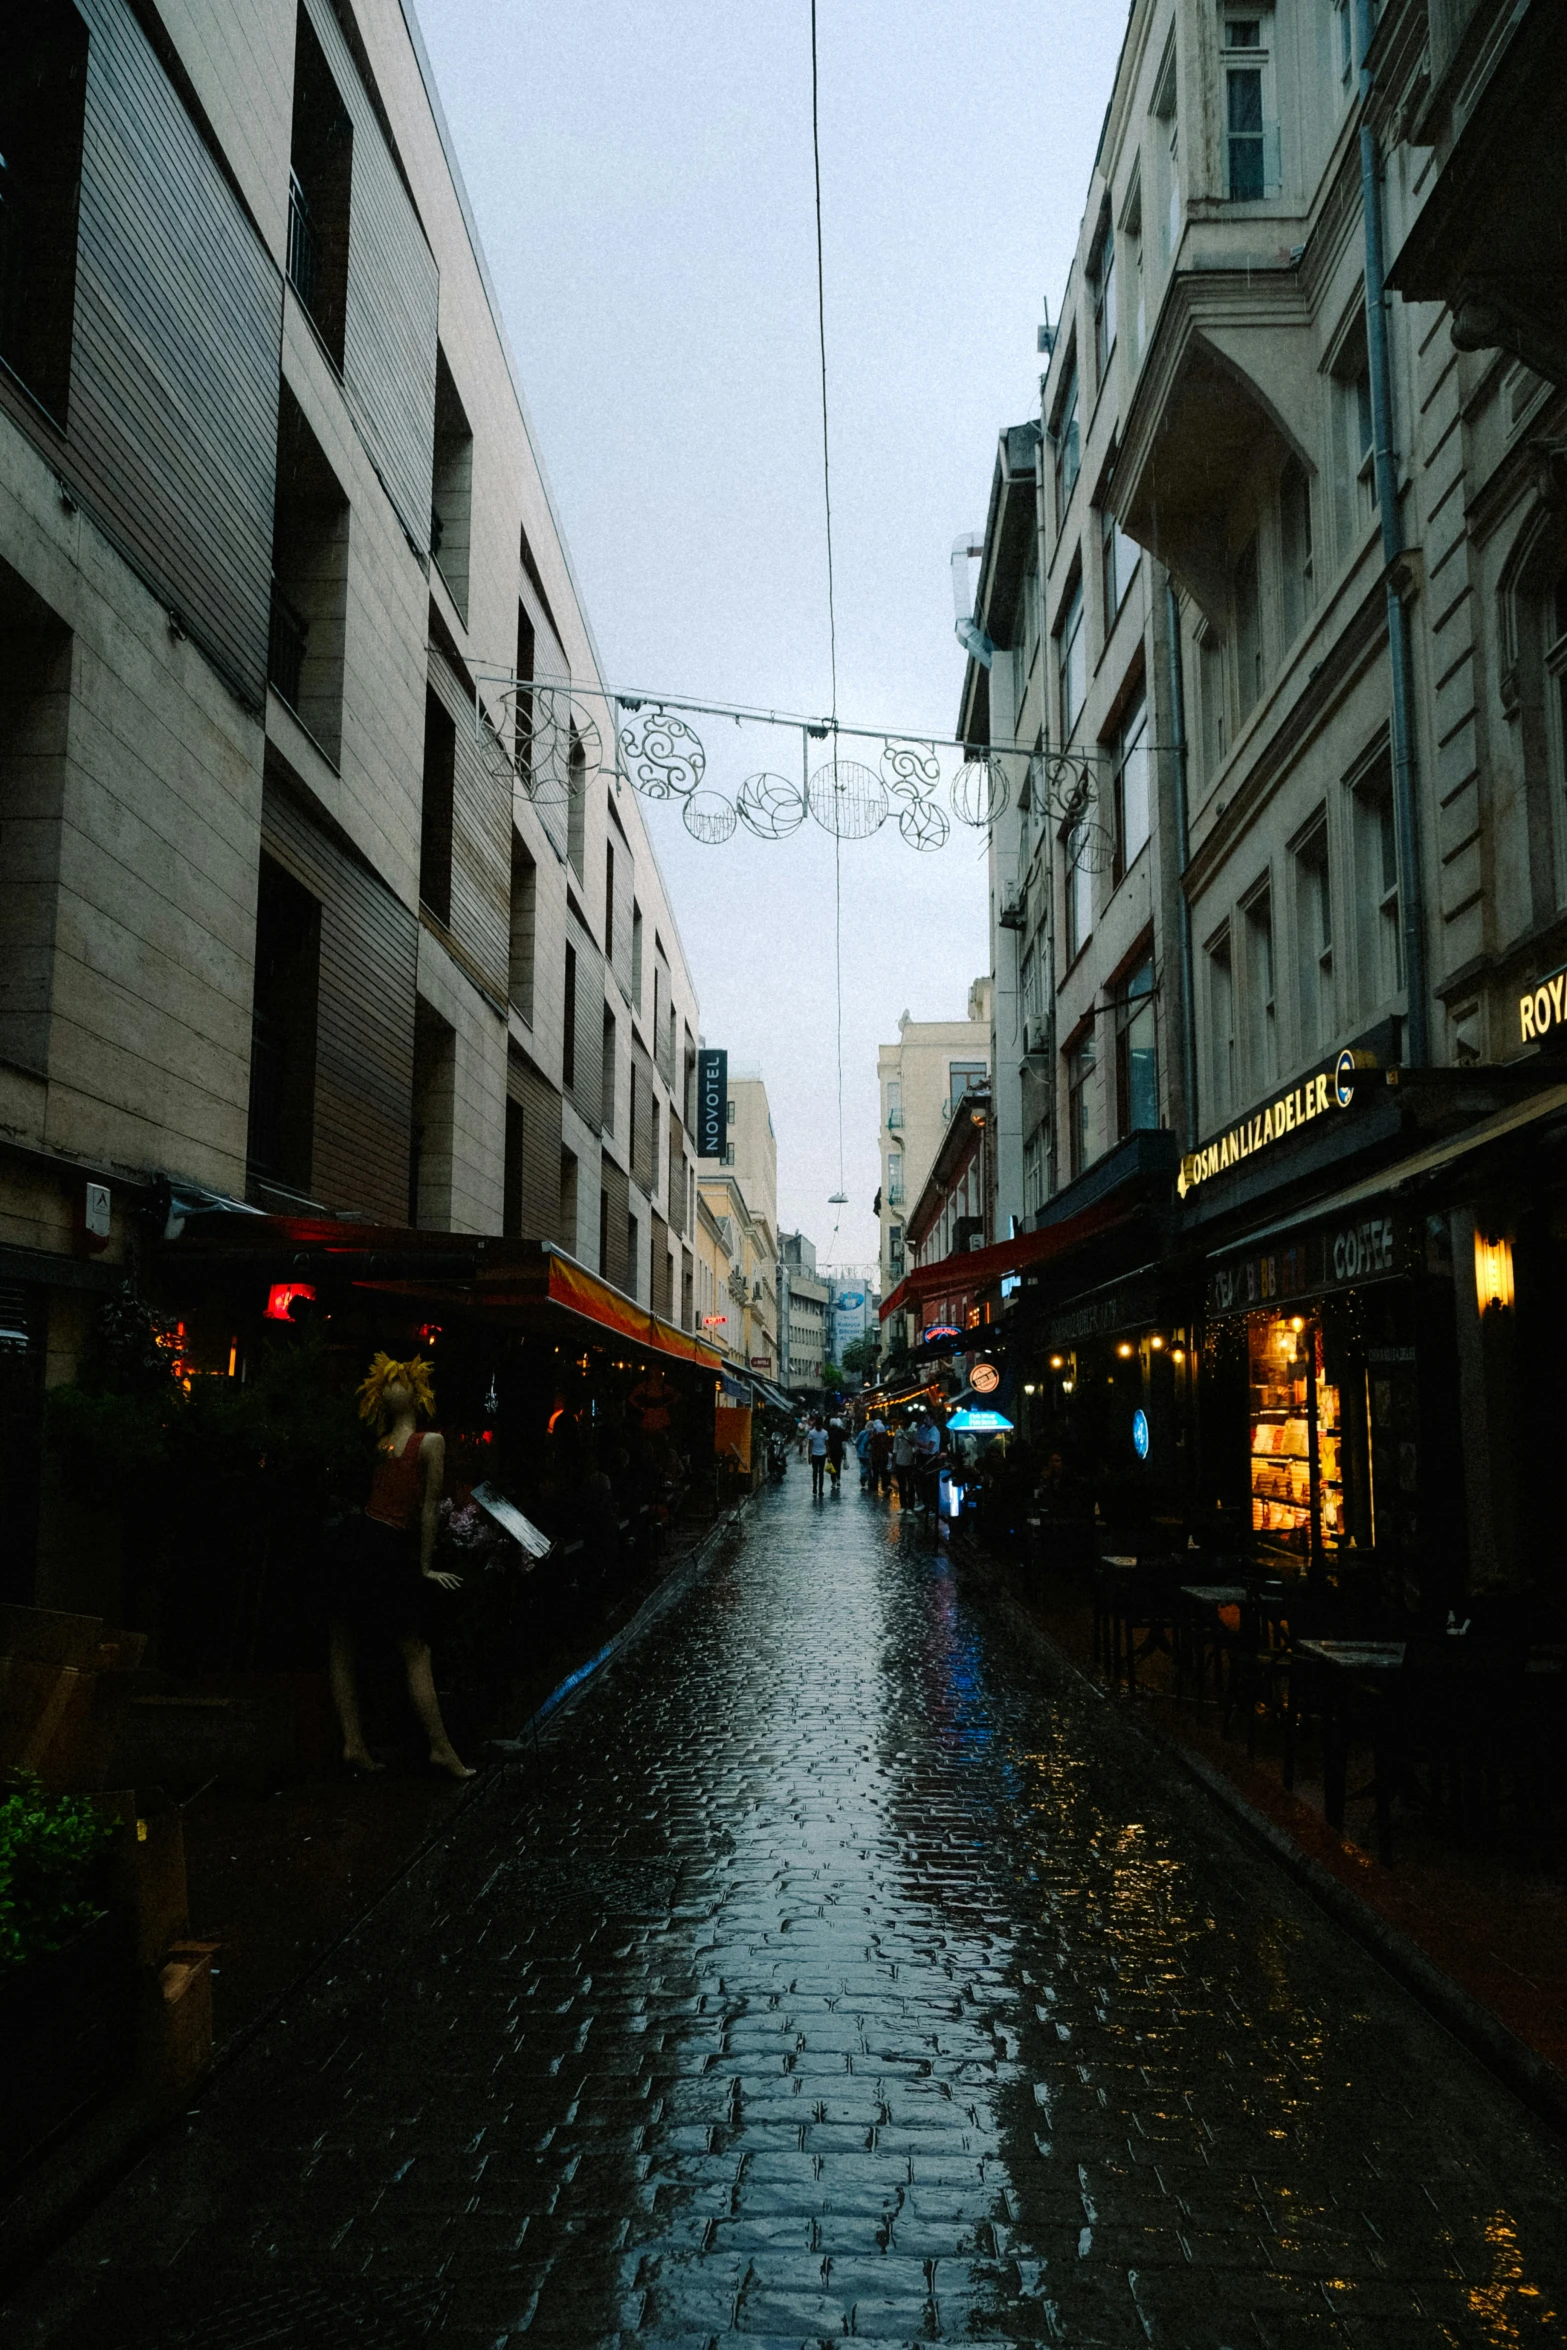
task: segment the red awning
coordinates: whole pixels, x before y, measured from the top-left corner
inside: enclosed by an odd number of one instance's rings
[[[1101,1201],[1058,1223],[980,1249],[954,1253],[933,1263],[913,1268],[880,1306],[880,1320],[933,1295],[961,1290],[975,1292],[1027,1267],[1072,1250],[1087,1239],[1125,1220],[1134,1211],[1123,1201]]]

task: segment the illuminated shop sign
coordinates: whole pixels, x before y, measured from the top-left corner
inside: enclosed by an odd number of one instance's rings
[[[1359,1062],[1351,1049],[1340,1053],[1331,1069],[1316,1072],[1210,1142],[1182,1159],[1176,1190],[1183,1199],[1191,1190],[1258,1152],[1279,1143],[1320,1116],[1337,1109],[1347,1109],[1354,1103]]]
[[[1249,1250],[1211,1265],[1207,1301],[1209,1315],[1217,1317],[1273,1307],[1287,1301],[1310,1298],[1396,1276],[1415,1269],[1414,1227],[1392,1210],[1373,1203],[1366,1212],[1303,1228],[1265,1249]]]
[[[983,1360],[975,1363],[970,1374],[970,1383],[975,1392],[988,1395],[996,1391],[1001,1382],[1001,1372],[993,1362]]]
[[[1520,1034],[1523,1042],[1542,1039],[1567,1022],[1567,965],[1519,997]]]
[[[697,1154],[699,1158],[722,1159],[727,1143],[728,1058],[726,1049],[703,1048],[697,1054]]]

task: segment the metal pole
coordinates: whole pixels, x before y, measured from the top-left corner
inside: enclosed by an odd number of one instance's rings
[[[1360,142],[1368,364],[1373,415],[1375,476],[1384,560],[1391,677],[1391,736],[1394,806],[1407,1005],[1405,1060],[1417,1068],[1430,1063],[1425,916],[1412,729],[1412,654],[1406,617],[1394,573],[1404,545],[1393,439],[1392,394],[1382,224],[1380,159],[1368,112],[1373,79],[1367,60],[1372,36],[1371,0],[1355,0],[1361,117]]]
[[[1176,849],[1182,1013],[1181,1033],[1184,1129],[1187,1149],[1195,1149],[1197,1137],[1196,1019],[1191,907],[1184,882],[1189,860],[1188,797],[1188,756],[1179,611],[1173,582],[1166,571],[1165,592],[1171,703],[1174,729]]]

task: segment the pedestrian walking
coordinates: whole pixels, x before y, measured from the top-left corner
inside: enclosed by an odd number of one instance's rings
[[[854,1445],[860,1470],[860,1488],[863,1493],[872,1489],[872,1475],[870,1462],[871,1430],[868,1421],[859,1431],[854,1440]]]
[[[826,1427],[819,1414],[812,1417],[806,1436],[806,1449],[810,1461],[813,1499],[823,1498],[824,1493],[829,1441]]]
[[[944,1434],[941,1427],[928,1410],[920,1415],[914,1433],[916,1490],[916,1508],[934,1513],[938,1507],[939,1461],[944,1448]]]
[[[913,1481],[916,1452],[913,1430],[906,1419],[900,1422],[892,1437],[892,1470],[900,1507],[910,1509],[914,1501]]]
[[[841,1490],[842,1465],[847,1442],[847,1429],[841,1416],[834,1415],[827,1428],[827,1469],[832,1482],[833,1496],[837,1498]]]
[[[870,1480],[871,1490],[878,1494],[890,1490],[893,1441],[884,1419],[878,1411],[868,1423]]]

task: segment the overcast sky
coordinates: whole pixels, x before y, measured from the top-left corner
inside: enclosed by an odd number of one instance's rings
[[[420,16],[608,683],[800,713],[830,706],[810,116],[809,0],[418,0]],[[1036,323],[1059,303],[1125,21],[1124,0],[818,0],[840,718],[880,728],[952,733],[963,662],[953,634],[949,552],[958,531],[984,523],[998,430],[1037,413]],[[983,836],[958,830],[940,856],[915,855],[893,828],[842,851],[845,1210],[827,1205],[838,1185],[831,840],[812,824],[783,844],[696,845],[668,808],[648,814],[699,994],[705,1038],[764,1071],[777,1128],[781,1221],[842,1262],[875,1258],[872,1198],[879,1178],[875,1051],[906,1008],[916,1019],[961,1017],[968,985],[987,963]],[[800,741],[698,720],[720,788],[765,765],[799,778]]]

